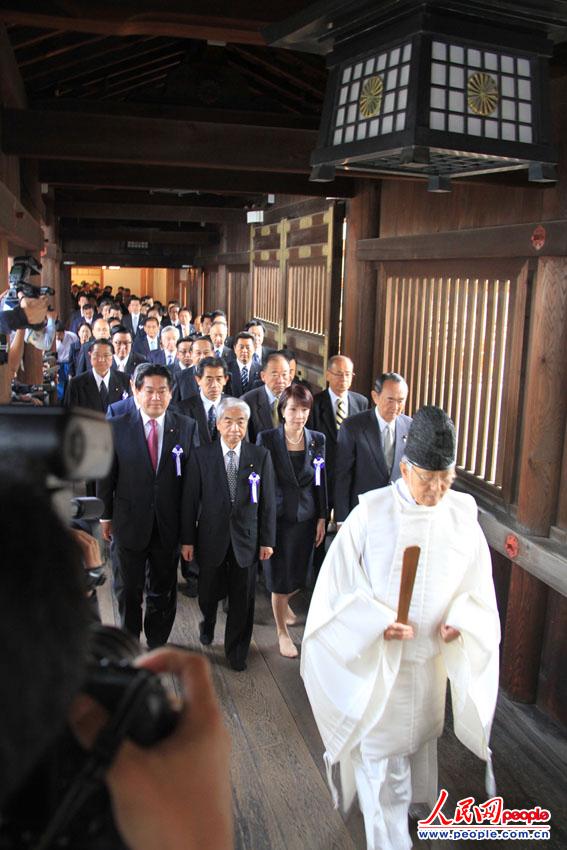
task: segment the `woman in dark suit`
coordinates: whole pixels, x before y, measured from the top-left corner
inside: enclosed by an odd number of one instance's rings
[[[305,585],[314,547],[321,545],[325,537],[327,502],[325,463],[325,437],[322,433],[305,428],[313,402],[312,394],[302,384],[292,384],[281,394],[278,409],[284,421],[279,428],[259,432],[256,443],[269,449],[276,475],[277,532],[275,550],[269,561],[264,562],[264,571],[267,589],[272,593],[272,606],[275,618],[280,652],[285,657],[295,658],[299,654],[288,632],[288,627],[295,619],[289,605],[289,598]]]

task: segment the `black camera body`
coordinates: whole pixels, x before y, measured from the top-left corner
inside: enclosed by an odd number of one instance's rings
[[[18,306],[19,302],[18,296],[21,292],[26,298],[35,299],[45,295],[54,295],[55,291],[52,287],[46,286],[36,286],[29,282],[32,275],[39,275],[43,266],[31,255],[20,256],[15,257],[14,261],[9,273],[9,291],[4,301],[5,308],[12,309]]]
[[[133,662],[141,650],[137,640],[116,628],[93,623],[89,659],[82,691],[94,699],[108,711],[109,719],[90,752],[84,751],[67,727],[59,736],[26,783],[7,803],[0,822],[0,850],[33,850],[38,847],[66,846],[78,850],[126,850],[113,821],[109,797],[103,782],[104,769],[108,767],[125,737],[142,747],[149,747],[170,734],[175,727],[177,717],[159,677],[149,671],[134,666]]]

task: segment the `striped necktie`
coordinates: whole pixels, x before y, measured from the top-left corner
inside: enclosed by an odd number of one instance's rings
[[[231,502],[235,501],[237,486],[237,475],[236,452],[230,449],[227,453],[226,469]]]
[[[271,416],[273,427],[275,428],[279,427],[280,421],[279,423],[279,418],[278,407],[279,399],[276,398],[272,403],[271,408]]]
[[[338,398],[337,402],[335,419],[337,431],[339,430],[344,420],[345,416],[345,412],[344,401],[340,398]]]
[[[214,440],[216,431],[216,411],[215,406],[216,405],[212,404],[209,409],[208,416],[208,428],[211,440]]]
[[[247,367],[243,365],[241,372],[241,380],[242,392],[245,393],[247,389],[249,380],[249,375]]]

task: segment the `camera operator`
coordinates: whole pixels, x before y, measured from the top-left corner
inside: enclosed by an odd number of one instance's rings
[[[5,469],[0,476],[0,534],[3,544],[3,562],[0,574],[0,675],[5,685],[0,710],[0,811],[5,811],[9,796],[16,792],[64,727],[66,717],[83,745],[90,747],[106,720],[98,704],[79,692],[85,677],[90,617],[79,550],[46,496],[26,481],[15,480]],[[173,673],[182,684],[184,701],[172,734],[145,750],[125,740],[106,774],[116,825],[130,850],[228,850],[232,845],[232,827],[228,733],[224,728],[206,660],[180,650],[164,649],[138,659],[137,665],[155,673]],[[27,801],[27,811],[36,803]]]
[[[21,297],[19,305],[10,310],[0,312],[0,333],[7,334],[22,328],[28,328],[33,325],[39,325],[43,324],[47,317],[49,297],[45,295],[38,298],[31,298]],[[0,301],[3,301],[9,290],[5,290],[0,296]]]

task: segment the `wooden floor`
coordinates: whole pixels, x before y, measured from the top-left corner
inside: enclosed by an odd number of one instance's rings
[[[322,767],[322,746],[299,675],[299,661],[281,658],[277,650],[271,608],[265,591],[260,587],[257,592],[255,626],[247,672],[235,673],[225,663],[222,645],[225,617],[220,609],[213,646],[203,649],[198,640],[199,609],[196,601],[179,593],[178,614],[170,642],[205,652],[213,664],[215,684],[233,740],[232,769],[237,850],[365,850],[363,823],[356,806],[345,821],[332,807]],[[508,808],[529,808],[536,805],[552,810],[551,840],[543,844],[550,850],[567,850],[567,737],[534,708],[516,705],[502,695],[499,700],[492,741],[497,788]],[[472,795],[479,801],[485,801],[483,765],[456,740],[448,725],[439,744],[440,785],[451,793],[445,811],[450,815],[457,800]],[[414,837],[414,850],[435,850],[442,847],[494,848],[494,842],[425,842]],[[108,582],[99,592],[103,622],[115,623],[116,613]],[[294,598],[294,608],[301,617],[300,624],[290,631],[299,646],[309,596],[303,594]],[[497,842],[521,848],[537,846],[538,842],[513,840]]]

